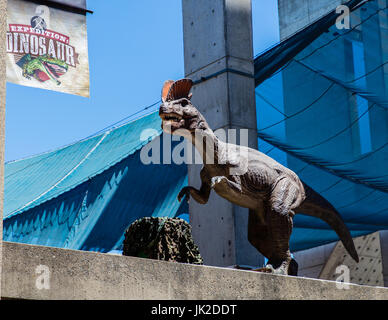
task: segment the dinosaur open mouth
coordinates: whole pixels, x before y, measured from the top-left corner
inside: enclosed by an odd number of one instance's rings
[[[166,132],[171,134],[177,130],[183,127],[185,122],[182,116],[174,113],[167,113],[163,114],[163,112],[160,116],[162,120],[162,129]]]
[[[66,68],[53,63],[45,62],[43,63],[46,68],[46,69],[53,77],[58,78],[67,72],[67,70]]]
[[[170,114],[161,114],[160,116],[164,122],[165,121],[178,122],[181,120],[182,120],[182,116],[172,113],[168,113]]]

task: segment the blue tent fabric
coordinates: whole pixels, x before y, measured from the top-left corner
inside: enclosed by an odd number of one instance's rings
[[[307,26],[307,27],[279,43],[277,45],[256,57],[254,62],[255,72],[255,80],[256,86],[263,82],[266,79],[271,76],[290,61],[293,57],[308,46],[336,22],[340,14],[335,11],[330,12],[321,18],[317,22]],[[364,0],[352,0],[347,3],[346,4],[349,10],[355,10]]]
[[[388,1],[349,1],[350,9],[350,29],[338,29],[335,24],[337,14],[333,11],[315,23],[256,58],[255,66],[259,148],[295,171],[304,181],[330,201],[343,217],[353,236],[371,233],[375,231],[388,229],[388,170],[386,165],[388,158],[388,77],[387,69],[388,59],[388,36],[387,29]],[[297,215],[294,224],[295,228],[291,240],[291,250],[301,250],[338,240],[336,235],[326,223],[312,217]]]
[[[185,165],[143,164],[140,157],[140,149],[152,140],[162,144],[165,135],[161,135],[161,123],[157,111],[121,127],[51,152],[6,164],[5,173],[4,240],[25,243],[104,252],[120,249],[125,229],[136,219],[146,216],[161,216],[172,217],[188,209],[177,201],[177,195],[181,188],[187,184],[187,169]],[[142,133],[146,132],[146,136],[139,139]]]

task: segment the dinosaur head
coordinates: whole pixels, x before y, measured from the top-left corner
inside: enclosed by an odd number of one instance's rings
[[[53,80],[58,86],[61,82],[57,79],[67,72],[68,66],[64,61],[51,57],[47,55],[37,57],[33,57],[29,54],[26,54],[17,64],[22,67],[23,71],[23,76],[28,78],[33,77],[39,81],[44,82],[48,80]]]
[[[194,134],[196,130],[205,130],[208,126],[204,118],[194,105],[190,102],[191,96],[189,93],[193,83],[190,79],[182,79],[175,82],[171,80],[166,81],[162,90],[162,103],[159,110],[159,114],[162,120],[162,129],[166,132],[171,134],[184,135],[182,132],[189,132],[190,134]]]

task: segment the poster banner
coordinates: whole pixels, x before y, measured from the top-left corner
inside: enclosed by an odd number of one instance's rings
[[[8,15],[6,44],[7,56],[7,81],[21,85],[34,87],[89,97],[89,68],[87,38],[86,15],[75,13],[24,0],[8,0]]]

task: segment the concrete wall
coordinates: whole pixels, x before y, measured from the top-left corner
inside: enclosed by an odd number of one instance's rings
[[[21,299],[192,299],[196,300],[205,299],[227,300],[246,299],[312,299],[316,300],[329,299],[388,299],[388,289],[384,288],[350,285],[348,290],[338,289],[335,282],[294,277],[270,275],[255,272],[213,267],[190,265],[114,255],[4,242],[3,279],[3,297]]]
[[[329,244],[306,250],[300,251],[293,253],[294,257],[298,264],[298,275],[302,277],[313,278],[318,279],[321,271],[325,265],[333,250],[337,242],[334,242]]]
[[[4,178],[4,155],[5,133],[5,108],[6,86],[6,72],[5,53],[6,55],[5,46],[6,24],[6,17],[7,19],[6,10],[6,0],[0,0],[0,298],[1,296],[1,270],[2,248],[2,234],[3,226],[2,228],[3,214],[3,200]]]
[[[294,253],[294,257],[299,265],[299,270],[298,275],[304,277],[326,279],[333,279],[339,276],[335,273],[335,268],[340,265],[345,265],[349,267],[350,271],[350,282],[360,284],[383,286],[388,286],[388,238],[388,231],[380,231],[364,236],[354,238],[354,243],[360,259],[359,263],[354,262],[341,244],[336,242],[310,249],[297,252]]]
[[[383,268],[384,286],[387,287],[388,287],[388,230],[383,230],[385,231],[380,231],[380,236],[381,252]]]

